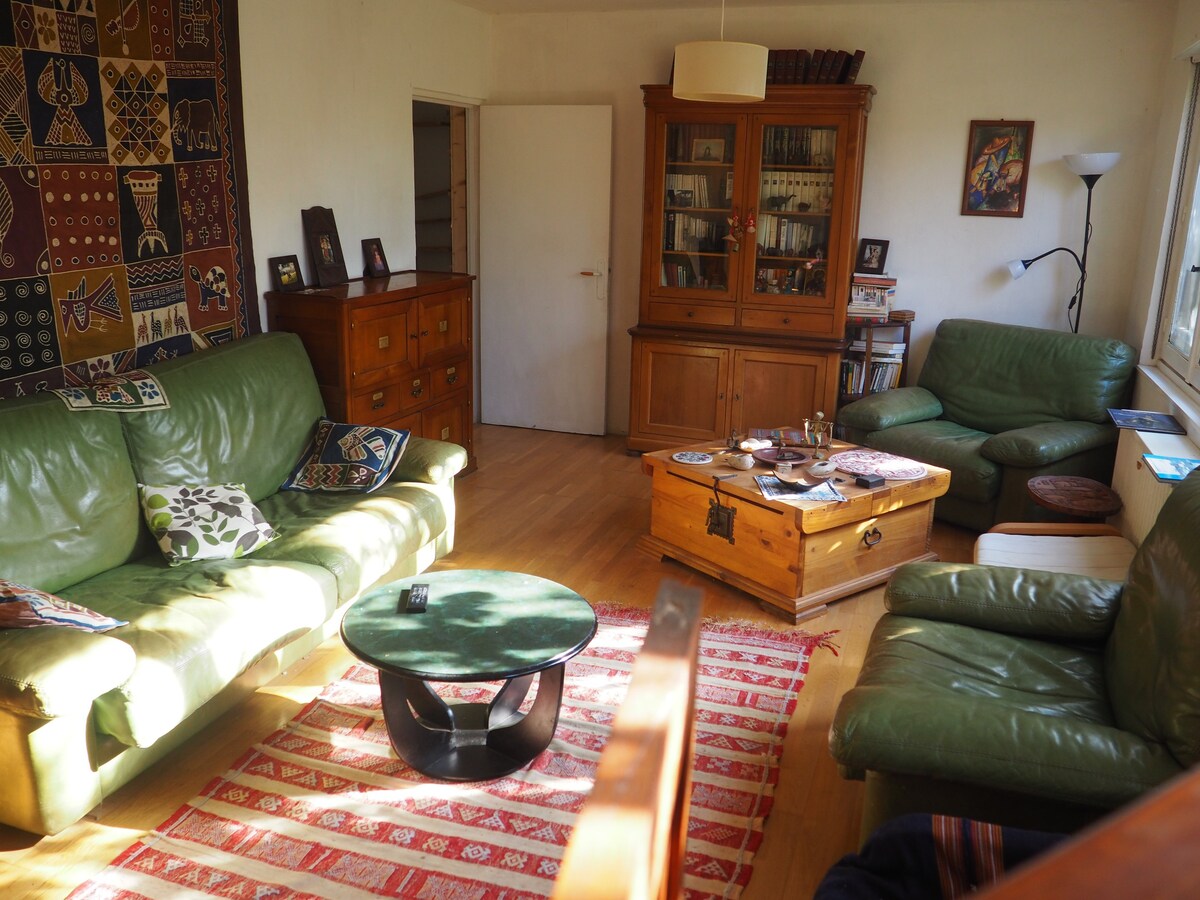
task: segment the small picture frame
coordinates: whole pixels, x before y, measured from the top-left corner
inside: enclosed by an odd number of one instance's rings
[[[269,258],[268,262],[273,290],[277,292],[292,292],[301,290],[305,288],[304,280],[298,259],[296,255]]]
[[[322,287],[326,287],[347,282],[347,273],[333,212],[330,208],[315,206],[301,211],[302,221],[312,269],[316,276],[317,284]]]
[[[880,239],[865,238],[860,240],[860,244],[854,272],[872,275],[883,275],[886,271],[885,267],[889,245],[889,241]]]
[[[725,138],[696,138],[692,140],[691,161],[696,162],[724,162]]]
[[[1034,121],[973,120],[970,124],[961,215],[1022,217],[1025,201]]]
[[[369,238],[362,240],[362,248],[364,263],[364,276],[371,278],[387,277],[391,273],[379,238]]]

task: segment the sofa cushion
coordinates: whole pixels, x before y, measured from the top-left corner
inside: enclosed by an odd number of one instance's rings
[[[104,635],[122,641],[134,651],[135,665],[127,680],[95,700],[95,727],[127,744],[146,748],[224,688],[240,674],[271,651],[323,624],[337,607],[336,586],[330,573],[301,563],[247,559],[232,561],[203,561],[171,569],[157,554],[105,573],[63,592],[70,600],[127,620],[130,625]]]
[[[975,502],[987,502],[997,496],[1002,482],[1002,467],[980,455],[980,447],[992,436],[944,419],[903,425],[871,433],[866,442],[869,447],[914,459],[951,470],[951,478],[949,492],[958,497]]]
[[[152,369],[170,400],[171,409],[145,412],[121,417],[138,481],[145,484],[181,484],[200,485],[243,483],[254,503],[276,492],[308,445],[318,419],[325,410],[307,354],[295,334],[277,332],[254,336],[157,364]]]
[[[80,605],[67,601],[48,593],[0,578],[0,628],[22,628],[52,626],[63,626],[91,632],[104,632],[129,623],[112,617],[103,615]]]
[[[339,598],[345,602],[374,584],[400,562],[441,535],[448,527],[446,495],[452,487],[391,482],[371,494],[359,494],[282,491],[262,502],[263,514],[274,524],[281,538],[257,553],[256,559],[288,559],[313,564],[332,572],[337,580]]]
[[[302,490],[350,491],[368,493],[385,483],[401,459],[411,432],[380,427],[344,424],[322,418],[317,425],[316,432],[307,450],[282,486],[282,490]]]
[[[45,394],[35,397],[3,401],[0,411],[0,576],[55,593],[61,588],[77,583],[147,552],[151,545],[143,527],[135,480],[127,454],[119,414],[101,411],[72,412],[56,397]]]
[[[277,534],[245,493],[244,484],[181,486],[139,485],[146,522],[166,560],[173,566],[197,560],[232,559],[248,555],[276,538]]]
[[[1121,341],[1045,329],[961,319],[950,319],[940,322],[917,383],[932,392],[942,403],[945,417],[959,424],[993,434],[1050,421],[1077,420],[1108,423],[1107,408],[1124,406],[1136,360],[1136,350]]]

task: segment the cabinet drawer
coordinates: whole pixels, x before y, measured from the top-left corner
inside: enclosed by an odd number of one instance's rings
[[[355,424],[379,424],[430,402],[431,398],[431,380],[429,371],[422,371],[405,377],[399,381],[379,386],[374,389],[353,395],[350,402],[349,421]]]
[[[684,324],[734,326],[735,312],[733,306],[716,306],[656,301],[649,303],[649,317],[651,321],[669,324]]]
[[[743,309],[741,315],[741,327],[752,330],[794,332],[827,336],[833,334],[833,315],[828,312],[764,309]]]
[[[933,501],[928,501],[877,516],[804,536],[803,593],[807,594],[827,589],[911,560],[927,551],[933,512]]]
[[[414,369],[413,356],[415,336],[410,329],[410,313],[407,306],[386,305],[351,311],[351,383],[356,387],[389,380],[397,374]]]
[[[453,291],[430,296],[419,301],[418,323],[419,365],[429,365],[467,354],[469,339],[468,329],[470,320],[468,302],[469,293],[465,291]]]
[[[470,374],[469,361],[464,359],[453,363],[437,367],[431,370],[432,394],[434,399],[440,399],[462,389],[470,384]]]
[[[466,398],[448,400],[425,409],[421,414],[421,435],[427,438],[455,443],[465,447],[470,451],[470,432],[468,428],[470,410]]]

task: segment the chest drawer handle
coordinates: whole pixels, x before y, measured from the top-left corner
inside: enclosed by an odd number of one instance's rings
[[[864,533],[862,537],[862,541],[865,546],[870,547],[876,546],[883,540],[883,536],[878,528],[873,527]]]
[[[451,374],[446,378],[447,384],[455,384],[459,380],[459,376],[456,374]]]
[[[695,314],[694,310],[688,310],[686,314],[687,318],[694,318]]]
[[[790,317],[783,317],[782,321],[784,325],[790,324],[791,321]]]

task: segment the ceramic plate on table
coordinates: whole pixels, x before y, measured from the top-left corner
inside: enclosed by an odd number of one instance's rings
[[[671,458],[677,462],[692,465],[704,465],[712,462],[713,458],[711,454],[697,451],[681,451],[673,454]]]
[[[906,480],[924,477],[928,471],[925,466],[910,459],[879,451],[863,450],[850,450],[834,454],[829,459],[842,471],[852,475],[878,475],[889,480]]]
[[[772,447],[753,451],[752,456],[761,462],[771,465],[781,462],[797,463],[806,460],[808,456],[793,448],[783,448]]]

